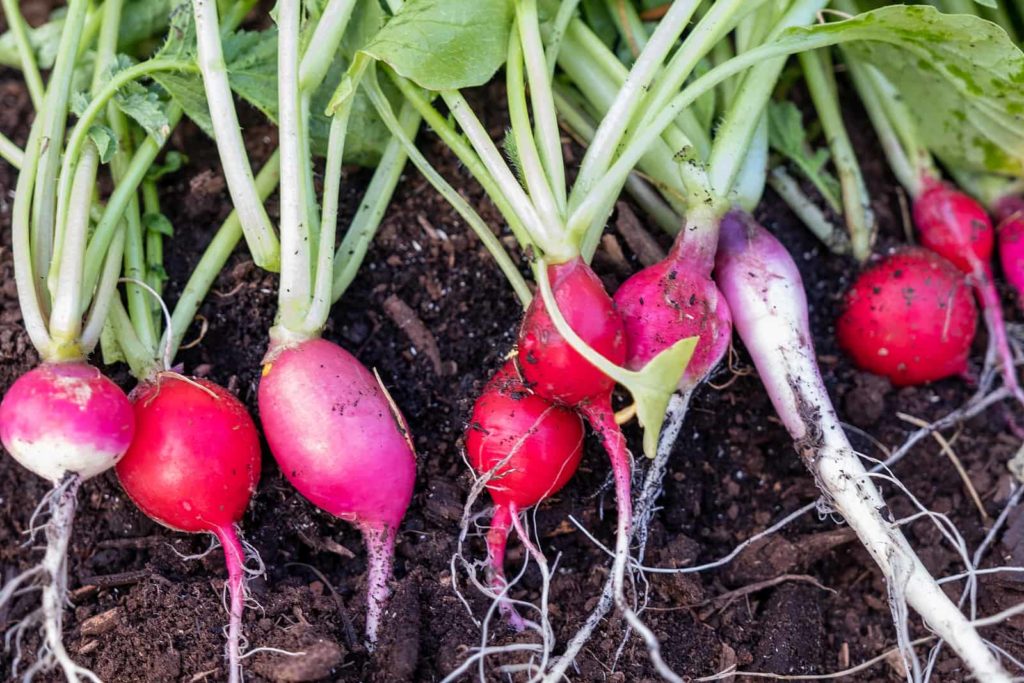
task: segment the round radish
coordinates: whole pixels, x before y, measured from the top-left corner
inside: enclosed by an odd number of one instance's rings
[[[224,548],[231,605],[227,648],[231,682],[240,679],[239,641],[244,599],[244,553],[235,528],[247,508],[260,476],[260,444],[255,425],[245,408],[230,392],[209,381],[189,378],[170,372],[162,372],[153,381],[141,383],[131,394],[137,428],[135,438],[127,454],[117,465],[116,472],[126,493],[147,516],[170,528],[191,533],[207,532],[216,535]]]
[[[731,339],[732,323],[729,308],[711,277],[712,261],[680,239],[686,233],[681,233],[666,258],[634,274],[616,292],[614,300],[623,321],[627,347],[626,368],[640,370],[657,355],[682,339],[697,336],[699,340],[680,383],[680,389],[684,391],[695,386],[706,377],[725,355]]]
[[[558,406],[530,392],[518,376],[514,362],[508,361],[492,378],[475,404],[466,435],[466,449],[471,466],[487,479],[486,486],[495,503],[495,510],[487,540],[493,587],[499,594],[505,590],[506,582],[503,566],[507,539],[513,516],[560,490],[575,473],[582,455],[584,434],[581,419],[574,411]],[[517,631],[523,629],[523,622],[509,602],[503,599],[499,604],[502,612]]]
[[[134,432],[134,419],[131,406],[123,391],[96,368],[83,362],[43,364],[21,376],[10,388],[0,404],[0,439],[7,450],[19,463],[34,473],[56,484],[69,474],[88,479],[113,467],[129,448]]]
[[[891,255],[862,273],[846,294],[843,311],[837,322],[837,333],[840,346],[847,351],[859,367],[887,377],[898,386],[919,384],[966,372],[968,357],[977,322],[977,311],[963,275],[944,258],[924,248],[908,248]]]
[[[268,444],[284,475],[304,497],[318,507],[357,526],[362,531],[368,551],[368,608],[366,632],[369,643],[374,644],[387,597],[396,532],[410,502],[416,474],[415,454],[406,422],[377,378],[354,357],[336,344],[317,338],[275,350],[268,355],[259,389],[260,414]]]
[[[999,222],[997,232],[999,251],[1003,272],[1006,279],[1014,288],[1017,293],[1019,306],[1024,307],[1024,198],[1012,196],[1003,199],[997,204],[995,213]]]

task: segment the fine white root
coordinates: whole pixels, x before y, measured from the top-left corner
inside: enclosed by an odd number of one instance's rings
[[[633,534],[640,537],[641,556],[647,540],[647,528],[655,509],[655,502],[662,490],[662,484],[666,467],[685,417],[692,392],[688,392],[684,395],[673,395],[667,410],[665,423],[655,458],[648,469],[640,496],[635,505],[634,514]],[[609,574],[598,602],[582,626],[568,643],[565,651],[554,663],[542,680],[546,683],[559,683],[593,634],[597,627],[613,606],[615,593],[614,574]],[[655,647],[652,653],[652,661],[660,662],[659,673],[669,680],[680,680],[661,660],[657,641],[641,621],[640,626],[650,635]],[[651,644],[645,637],[645,642],[651,652]],[[634,613],[635,622],[640,622]]]
[[[0,607],[18,594],[37,588],[41,591],[41,606],[9,630],[5,639],[5,645],[9,651],[12,640],[15,646],[15,655],[10,673],[16,673],[22,658],[22,640],[26,632],[35,628],[41,628],[44,638],[35,660],[22,675],[22,681],[30,681],[38,674],[59,666],[69,683],[88,681],[100,683],[100,679],[89,670],[76,664],[69,656],[63,645],[63,610],[67,600],[67,554],[77,502],[77,494],[82,479],[76,475],[71,475],[58,484],[47,496],[49,519],[44,528],[47,542],[45,554],[41,563],[11,580],[0,592]],[[38,513],[33,515],[34,526]]]

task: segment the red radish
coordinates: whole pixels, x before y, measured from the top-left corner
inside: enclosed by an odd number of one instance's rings
[[[224,549],[231,602],[227,650],[231,682],[240,679],[239,641],[244,599],[243,577],[244,553],[235,528],[248,506],[260,476],[260,444],[255,425],[245,408],[230,392],[209,381],[184,377],[172,372],[162,372],[152,381],[141,383],[132,393],[137,430],[131,448],[115,469],[127,494],[146,515],[169,528],[190,533],[211,533],[219,539]]]
[[[927,249],[916,247],[898,251],[863,272],[846,294],[843,312],[837,321],[837,334],[840,346],[849,353],[859,367],[887,377],[898,386],[915,385],[966,372],[968,357],[977,322],[977,311],[963,276],[948,260]]]
[[[508,361],[489,382],[475,404],[466,435],[466,448],[471,466],[480,474],[488,477],[486,485],[495,503],[495,510],[487,540],[493,587],[499,595],[505,590],[506,582],[503,566],[508,534],[515,515],[559,491],[575,473],[582,455],[584,434],[581,420],[575,412],[556,405],[532,393],[520,379],[514,361]],[[508,601],[504,599],[499,602],[501,611],[516,630],[523,630],[522,619]]]
[[[1019,306],[1024,307],[1024,197],[1010,196],[999,201],[995,208],[996,217],[998,221],[997,234],[1001,263],[1004,275],[1017,293]]]
[[[731,315],[727,304],[711,277],[715,245],[705,245],[706,240],[683,229],[666,258],[636,273],[620,286],[615,295],[614,300],[624,324],[627,347],[626,368],[640,370],[657,355],[682,339],[698,337],[698,342],[680,383],[680,390],[685,391],[692,388],[705,378],[721,360],[728,349],[732,331]],[[710,237],[717,238],[717,229],[705,231]]]
[[[994,231],[987,213],[979,203],[967,195],[946,184],[927,177],[922,183],[923,191],[915,198],[913,207],[914,219],[920,232],[922,244],[946,258],[968,276],[978,296],[992,342],[1002,363],[1004,381],[1008,389],[1024,403],[1024,394],[1019,387],[1013,355],[1008,342],[999,297],[994,285],[990,266],[994,244]]]
[[[7,450],[19,463],[34,473],[56,484],[69,474],[85,480],[105,471],[115,465],[128,449],[134,432],[134,419],[129,401],[121,389],[94,367],[82,362],[43,364],[21,376],[8,391],[0,404],[0,439]]]
[[[266,359],[259,391],[260,414],[268,444],[283,473],[301,494],[318,507],[357,526],[363,534],[368,553],[368,609],[365,633],[370,644],[375,643],[388,592],[396,533],[411,499],[416,473],[415,455],[408,427],[378,378],[343,348],[318,337],[272,350]]]

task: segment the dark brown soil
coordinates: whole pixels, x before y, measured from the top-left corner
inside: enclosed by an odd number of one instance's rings
[[[241,527],[266,563],[267,573],[250,586],[260,606],[247,610],[244,629],[250,645],[306,652],[303,658],[261,653],[246,661],[248,681],[437,681],[451,671],[479,644],[480,631],[453,589],[450,564],[469,481],[459,444],[472,399],[511,346],[521,309],[482,246],[417,173],[408,171],[359,276],[333,313],[326,335],[378,370],[409,421],[419,454],[417,489],[398,544],[394,598],[380,649],[371,657],[359,643],[363,611],[364,554],[356,530],[319,512],[297,495],[266,454],[262,482]],[[728,666],[788,674],[829,672],[878,655],[895,644],[884,583],[867,554],[843,527],[811,514],[721,569],[694,575],[651,575],[646,620],[665,646],[667,663],[686,676],[709,675]],[[187,561],[178,556],[203,552],[209,540],[166,531],[136,511],[110,472],[84,485],[69,561],[73,605],[65,611],[66,643],[73,656],[108,682],[224,680],[221,589],[225,574],[219,554]],[[672,459],[648,546],[648,564],[677,567],[712,560],[816,496],[815,485],[800,463],[742,351],[733,372],[724,370],[697,395]],[[866,454],[882,455],[859,430],[892,448],[909,432],[898,411],[931,421],[964,402],[972,387],[960,379],[900,391],[852,368],[836,351],[831,326],[840,294],[856,270],[854,263],[829,255],[771,195],[758,217],[790,246],[807,282],[821,367],[837,406]],[[607,572],[606,556],[567,520],[572,515],[608,544],[614,532],[613,500],[604,485],[609,468],[592,441],[577,478],[536,514],[546,555],[559,560],[551,588],[552,618],[559,644],[565,644],[594,604]],[[210,325],[200,344],[179,355],[187,370],[230,387],[253,410],[267,328],[274,318],[276,279],[257,270],[240,249],[222,274],[201,313]],[[189,154],[189,165],[163,182],[162,204],[178,231],[167,258],[171,301],[230,205],[211,144],[192,126],[182,125],[170,145]],[[1005,465],[1019,447],[998,407],[960,427],[953,445],[993,518],[1003,507],[1012,481]],[[934,441],[923,441],[895,472],[924,505],[951,516],[973,550],[987,532],[955,471]],[[35,364],[37,358],[21,327],[10,261],[9,213],[16,173],[0,161],[0,390]],[[30,515],[47,486],[6,458],[0,458],[0,577],[8,577],[39,559],[39,548],[22,546]],[[656,681],[641,642],[632,638],[621,651],[623,623],[607,619],[579,659],[575,681]],[[867,134],[858,135],[882,228],[882,245],[900,242],[904,236],[895,187]],[[23,145],[32,111],[16,73],[0,71],[0,129]],[[478,188],[432,135],[420,135],[428,155],[496,227],[502,222]],[[927,522],[906,529],[931,571],[946,575],[960,571],[956,555]],[[989,615],[1021,600],[1023,584],[996,574],[983,579],[979,612]],[[988,562],[1020,561],[1024,515],[1014,514]],[[1020,620],[986,630],[986,636],[1018,657],[1024,654]],[[854,677],[863,681],[902,680],[894,658]],[[273,130],[253,125],[246,135],[258,159],[273,145]],[[948,648],[939,659],[937,681],[965,680]],[[0,628],[30,611],[34,597],[22,596],[0,618]],[[514,597],[538,601],[539,575],[528,571]],[[366,173],[351,173],[345,205],[353,210]],[[611,259],[597,260],[610,289],[624,278]],[[911,513],[910,503],[886,487],[897,517]],[[127,389],[133,384],[123,366],[107,369]],[[476,619],[487,605],[467,591]],[[0,676],[9,677],[10,654],[0,655]],[[513,540],[509,563],[522,560],[521,546]],[[497,627],[494,643],[517,640]],[[762,581],[771,585],[752,591],[739,590]],[[637,429],[626,429],[636,450]],[[468,551],[483,556],[476,541]]]

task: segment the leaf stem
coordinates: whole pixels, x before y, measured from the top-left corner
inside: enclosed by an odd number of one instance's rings
[[[853,254],[858,261],[863,262],[870,256],[876,227],[869,194],[840,109],[837,89],[831,70],[831,61],[826,50],[802,52],[798,54],[807,86],[832,153],[832,160],[840,180],[843,200],[843,209]]]
[[[403,140],[392,136],[385,149],[369,183],[359,207],[335,255],[332,294],[332,301],[337,301],[350,285],[363,261],[368,248],[377,230],[406,165],[407,157]],[[420,125],[421,118],[411,102],[405,100],[398,115],[398,121],[407,141],[412,145],[412,139]]]
[[[258,199],[252,171],[244,145],[231,91],[221,45],[216,5],[215,0],[192,0],[197,36],[198,58],[219,154],[233,205],[238,209],[250,251],[257,265],[271,271],[280,270],[280,245],[264,206]],[[297,3],[285,2],[282,7]],[[293,175],[291,171],[284,176]]]
[[[124,231],[119,231],[115,237],[107,254],[94,299],[94,303],[86,319],[83,331],[80,336],[79,345],[85,355],[90,354],[100,339],[106,322],[111,305],[115,301],[120,304],[116,289],[121,270],[124,242]]]
[[[45,96],[45,90],[35,56],[35,52],[29,39],[27,25],[15,0],[2,0],[2,7],[9,30],[15,40],[23,76],[35,110],[39,112],[42,108]]]
[[[387,100],[375,79],[375,69],[368,69],[364,85],[379,115],[392,134],[404,146],[409,158],[425,177],[467,223],[491,254],[525,307],[529,305],[532,295],[523,277],[499,241],[476,211],[465,201],[451,185],[444,180],[422,155],[396,118]]]
[[[20,171],[24,165],[25,157],[24,151],[0,131],[0,157],[6,161],[16,169]]]

